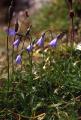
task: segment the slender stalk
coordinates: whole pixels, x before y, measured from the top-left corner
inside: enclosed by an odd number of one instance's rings
[[[10,76],[9,71],[9,34],[10,22],[8,24],[8,28],[7,41],[6,46],[7,44],[6,48],[7,52],[7,91],[5,96],[6,96],[8,102],[8,93],[10,85],[10,81],[9,76],[10,78],[9,74]],[[7,117],[7,109],[6,111],[5,115],[6,113],[6,119]],[[7,104],[6,109],[8,106]]]
[[[29,58],[30,62],[30,72],[31,78],[33,81],[33,75],[32,71],[33,67],[32,59],[33,55],[33,51],[32,49],[31,54],[29,52],[29,56],[30,60]],[[30,47],[32,44],[32,38],[30,34]]]
[[[71,36],[72,40],[72,44],[74,41],[74,23],[73,16],[71,20],[72,26],[72,34]]]
[[[24,49],[25,41],[24,39],[23,43],[21,51],[22,50],[23,50]],[[22,60],[21,62],[21,70],[22,72],[23,65],[22,64]],[[21,56],[23,56],[23,51],[22,51]]]
[[[9,34],[10,22],[8,24],[8,29],[7,40],[7,69],[8,79],[7,77],[8,81],[8,91],[9,89],[9,42],[8,44],[9,40],[9,35],[8,34]]]
[[[12,51],[12,75],[14,72],[14,46],[13,44]],[[14,42],[15,40],[16,35],[14,38]]]
[[[42,56],[43,54],[42,59],[42,68],[44,65],[44,61],[45,57],[44,50],[44,45],[43,43],[42,50]]]

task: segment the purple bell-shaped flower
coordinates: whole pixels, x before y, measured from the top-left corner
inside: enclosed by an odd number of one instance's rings
[[[40,37],[36,43],[39,47],[42,47],[44,44],[45,37],[45,33],[43,33],[41,37]]]
[[[22,59],[21,55],[17,55],[16,59],[16,63],[19,64],[21,64]]]
[[[13,43],[13,46],[17,48],[18,48],[20,41],[20,39],[16,39]]]
[[[56,47],[57,43],[57,37],[53,39],[49,44],[49,46],[54,47]]]
[[[33,49],[33,45],[31,44],[32,45],[27,45],[29,46],[25,49],[29,52],[31,52]]]
[[[16,34],[15,29],[9,28],[11,29],[7,29],[6,32],[9,36],[15,36]]]

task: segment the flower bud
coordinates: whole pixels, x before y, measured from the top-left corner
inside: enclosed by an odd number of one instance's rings
[[[25,13],[26,17],[30,17],[29,16],[28,10],[25,10]]]
[[[71,9],[69,15],[72,19],[74,16],[74,11],[72,10]]]
[[[18,20],[17,18],[15,26],[15,32],[17,32],[19,27]]]
[[[57,39],[62,39],[66,32],[63,32],[57,35]]]

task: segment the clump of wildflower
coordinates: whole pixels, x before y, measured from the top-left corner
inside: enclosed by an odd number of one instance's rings
[[[19,64],[21,64],[22,59],[21,55],[17,55],[16,59],[16,63]]]
[[[38,40],[36,44],[40,47],[42,47],[44,44],[45,37],[45,33],[43,33],[43,34]]]
[[[26,49],[29,53],[30,52],[33,50],[33,45],[31,45],[33,44],[29,45]]]
[[[20,43],[20,39],[16,39],[13,43],[13,46],[17,48],[18,48],[18,47]]]

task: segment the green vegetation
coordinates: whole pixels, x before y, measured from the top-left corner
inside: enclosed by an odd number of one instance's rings
[[[25,64],[25,68],[22,69],[24,70],[17,70],[14,74],[14,78],[12,75],[10,79],[9,91],[7,91],[7,82],[0,90],[0,118],[2,119],[6,117],[7,117],[8,120],[15,119],[14,117],[20,115],[21,119],[23,119],[26,117],[24,116],[29,117],[33,119],[37,116],[41,114],[44,114],[40,117],[44,117],[45,120],[53,120],[51,119],[60,120],[77,120],[78,115],[77,111],[80,107],[80,102],[78,96],[80,95],[81,91],[81,62],[79,54],[76,54],[78,53],[73,50],[72,52],[67,51],[64,55],[64,52],[60,51],[59,50],[60,54],[55,50],[57,49],[51,49],[46,52],[45,53],[45,60],[43,65],[42,61],[42,57],[41,59],[38,63],[38,61],[33,61],[33,63],[32,67],[33,71],[32,73],[33,79],[31,76],[31,71],[30,73],[31,66],[28,61]],[[59,58],[58,55],[56,58],[56,53],[59,54]],[[40,55],[41,57],[41,52]]]

